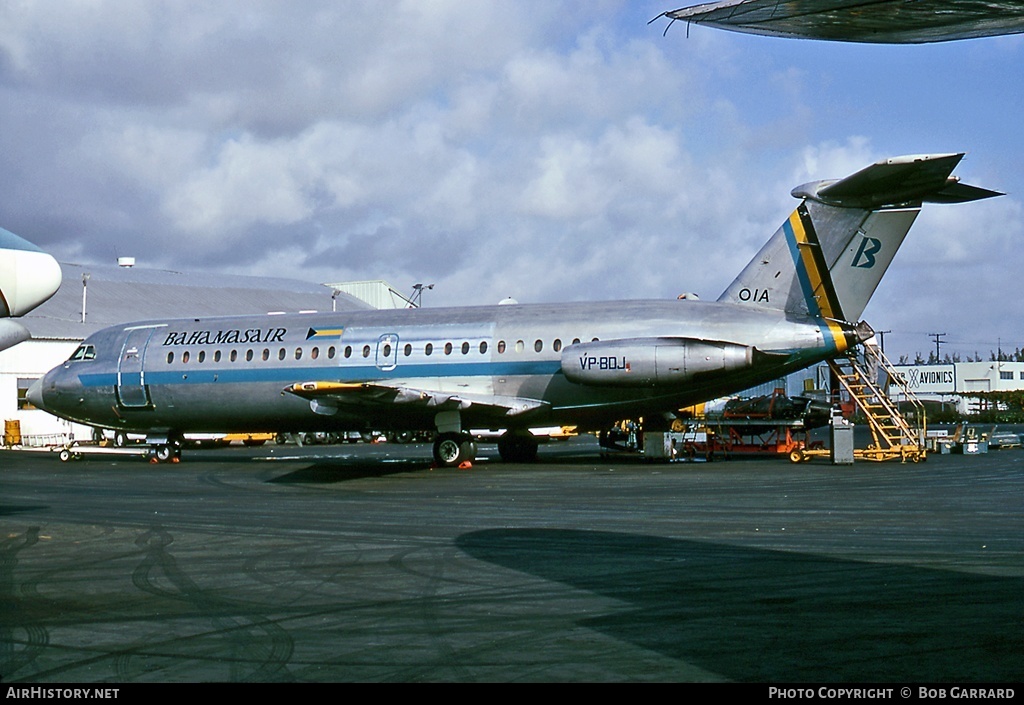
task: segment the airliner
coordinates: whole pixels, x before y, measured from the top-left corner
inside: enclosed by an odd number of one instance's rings
[[[506,305],[141,321],[104,329],[85,340],[64,364],[50,371],[27,392],[31,403],[65,419],[119,431],[145,432],[160,461],[178,458],[184,433],[276,431],[415,430],[435,432],[432,455],[438,466],[457,466],[475,459],[476,444],[469,428],[503,428],[497,450],[504,461],[534,460],[538,445],[528,428],[560,424],[598,430],[621,418],[642,419],[646,430],[666,429],[676,409],[743,390],[842,354],[874,335],[869,325],[857,321],[924,203],[958,203],[1002,194],[960,183],[951,173],[964,154],[908,155],[880,161],[842,179],[809,183],[792,190],[800,204],[715,302],[688,297],[672,300]]]
[[[36,246],[11,232],[0,228],[0,352],[30,338],[30,332],[21,322],[10,319],[21,316],[45,302],[57,292],[62,281],[62,273],[59,265],[53,257]]]

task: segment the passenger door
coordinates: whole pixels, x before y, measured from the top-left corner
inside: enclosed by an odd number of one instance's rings
[[[148,343],[155,327],[129,329],[119,357],[118,364],[116,394],[118,404],[125,408],[147,408],[152,405],[148,387],[145,382],[144,362]]]
[[[398,347],[399,341],[398,334],[389,334],[380,335],[377,342],[376,359],[376,366],[383,371],[391,371],[397,367],[398,357]]]

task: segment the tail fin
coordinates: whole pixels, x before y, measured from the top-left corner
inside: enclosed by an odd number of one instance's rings
[[[953,203],[977,200],[1002,194],[959,183],[951,173],[965,154],[904,156],[877,162],[842,180],[814,182],[795,188],[792,193],[802,203],[717,300],[773,308],[801,315],[853,322],[859,318],[925,202]]]

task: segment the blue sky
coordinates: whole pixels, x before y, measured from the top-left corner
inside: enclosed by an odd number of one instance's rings
[[[397,2],[83,1],[0,4],[0,224],[69,262],[108,263],[128,254],[146,267],[293,277],[313,281],[385,279],[404,292],[418,282],[436,284],[424,297],[425,306],[492,303],[510,295],[523,302],[672,297],[686,290],[714,300],[793,208],[790,188],[810,180],[841,177],[883,157],[924,152],[969,152],[957,172],[965,181],[1010,194],[984,203],[926,208],[865,313],[893,357],[934,349],[929,333],[946,332],[943,351],[965,355],[1024,346],[1017,280],[1024,263],[1024,214],[1021,209],[1024,99],[1024,35],[917,46],[878,46],[765,38],[677,24],[648,20],[686,3],[529,0],[401,0]]]

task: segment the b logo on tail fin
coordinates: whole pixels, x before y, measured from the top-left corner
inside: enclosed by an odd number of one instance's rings
[[[865,237],[862,242],[852,264],[853,267],[870,269],[876,264],[875,255],[880,251],[882,244],[880,240],[870,237]]]

